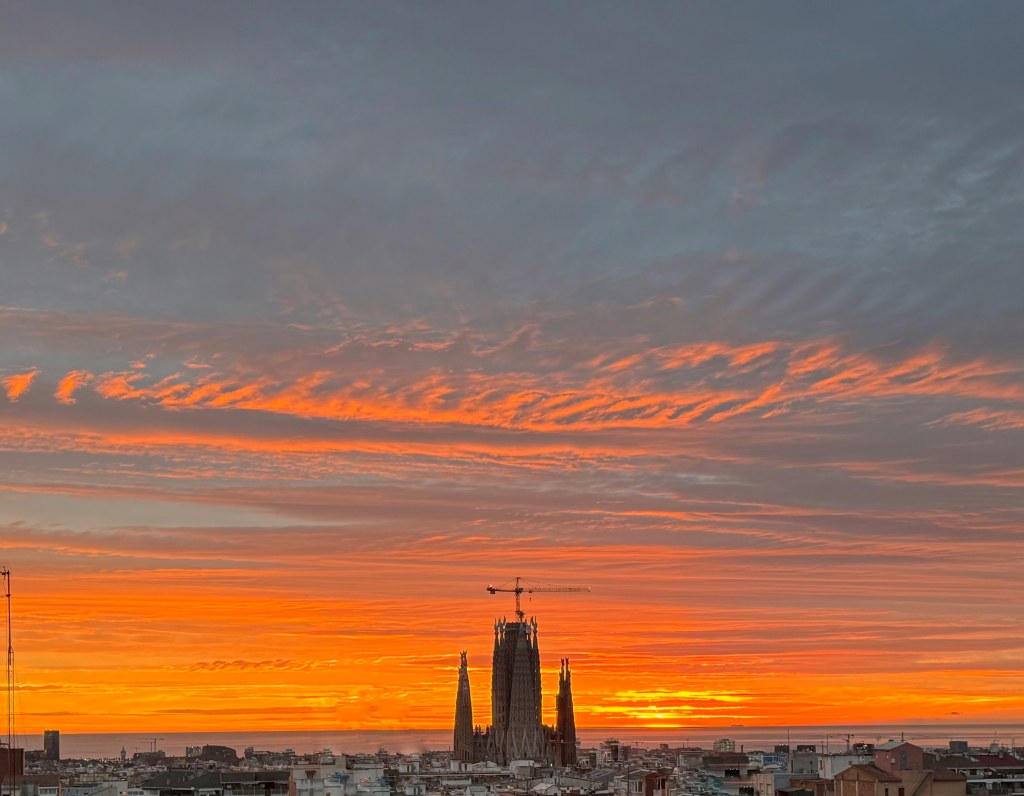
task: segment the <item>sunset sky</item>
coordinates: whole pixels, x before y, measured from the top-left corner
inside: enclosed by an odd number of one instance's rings
[[[0,65],[0,562],[12,571],[18,732],[450,727],[460,650],[468,650],[477,722],[487,723],[492,621],[513,611],[512,597],[484,591],[514,578],[591,588],[591,594],[534,594],[525,607],[537,617],[549,716],[560,656],[571,657],[577,722],[581,727],[1024,720],[1024,55],[1024,4],[967,0],[890,3],[738,2],[3,2]]]

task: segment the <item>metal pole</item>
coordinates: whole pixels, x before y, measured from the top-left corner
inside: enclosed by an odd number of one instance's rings
[[[3,582],[4,594],[6,601],[6,621],[7,645],[5,691],[6,701],[6,729],[7,759],[3,778],[0,778],[0,789],[9,773],[13,784],[14,780],[14,722],[13,669],[13,651],[11,626],[11,572],[5,567],[0,570]]]

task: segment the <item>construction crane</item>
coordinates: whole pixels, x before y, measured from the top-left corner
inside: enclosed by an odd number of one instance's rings
[[[826,754],[829,753],[829,741],[834,738],[839,739],[845,739],[846,743],[846,751],[848,754],[851,750],[851,741],[853,736],[849,734],[836,733],[838,734],[827,734],[824,736],[825,740],[825,748]]]
[[[150,749],[151,754],[157,752],[157,742],[166,739],[157,737],[155,738],[146,739],[149,743],[151,748]]]
[[[515,597],[515,611],[520,623],[525,620],[525,615],[521,607],[521,595],[525,593],[530,594],[538,592],[590,592],[590,587],[569,587],[549,585],[523,585],[523,578],[516,576],[514,587],[488,585],[487,590],[490,594],[505,593],[513,593]]]

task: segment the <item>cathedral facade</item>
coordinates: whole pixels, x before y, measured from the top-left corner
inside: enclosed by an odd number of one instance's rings
[[[485,729],[474,727],[466,652],[461,653],[455,722],[453,756],[463,762],[491,761],[506,766],[513,760],[532,760],[564,766],[576,764],[576,737],[568,659],[562,659],[557,700],[557,720],[554,728],[542,723],[542,695],[540,662],[536,618],[511,622],[502,619],[495,622],[491,680],[491,724]]]

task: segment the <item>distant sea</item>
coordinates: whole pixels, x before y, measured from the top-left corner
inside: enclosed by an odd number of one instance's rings
[[[811,744],[834,751],[845,750],[847,733],[856,742],[878,743],[902,737],[922,746],[945,746],[951,739],[968,741],[973,746],[987,746],[994,741],[1006,746],[1024,745],[1024,724],[949,724],[792,726],[732,726],[655,729],[621,728],[582,728],[577,731],[583,747],[594,747],[607,738],[618,738],[622,743],[651,748],[663,743],[673,746],[689,745],[709,748],[717,738],[732,738],[747,751],[770,750],[778,743]],[[290,748],[301,754],[315,752],[328,748],[337,753],[374,752],[381,748],[402,753],[450,749],[452,741],[452,730],[421,730],[369,731],[335,730],[271,732],[171,732],[140,734],[61,734],[61,757],[66,758],[115,758],[125,749],[129,757],[136,751],[149,751],[156,737],[156,746],[171,756],[182,756],[186,746],[223,745],[234,748],[241,754],[249,745],[258,750],[279,751]],[[18,743],[28,749],[42,749],[42,735],[19,735]]]

